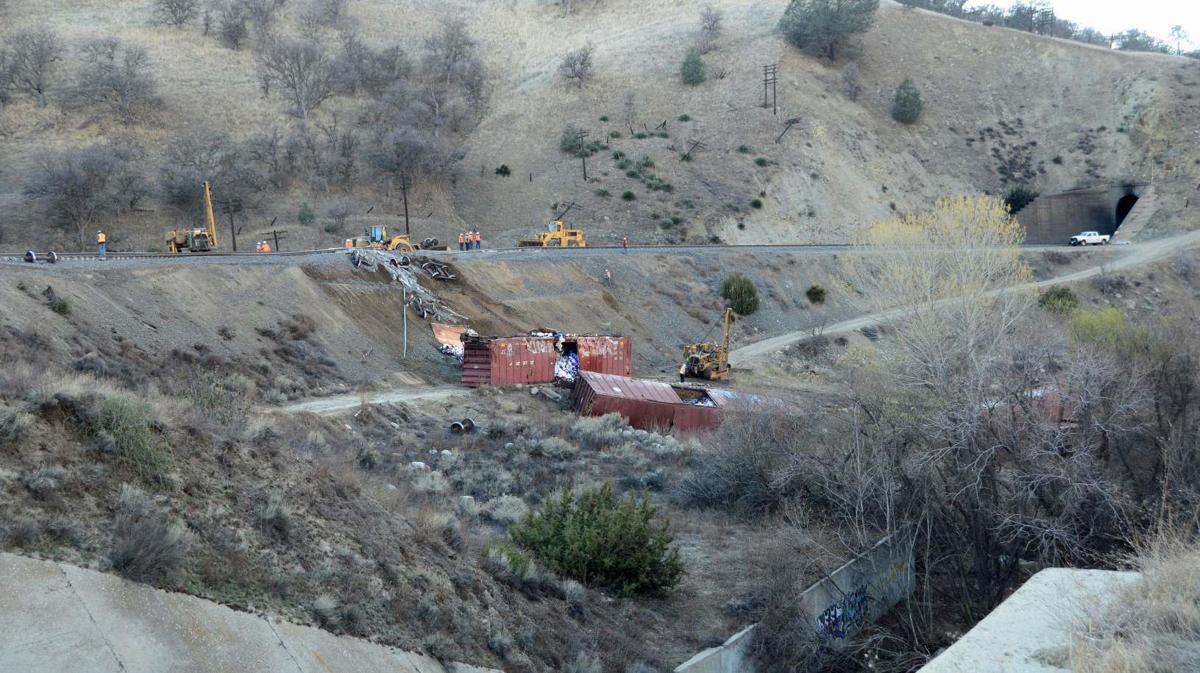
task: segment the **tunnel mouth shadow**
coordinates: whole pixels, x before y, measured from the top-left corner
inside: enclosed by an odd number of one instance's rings
[[[1119,199],[1116,206],[1114,222],[1116,227],[1120,227],[1138,202],[1139,198],[1136,194],[1128,193]]]

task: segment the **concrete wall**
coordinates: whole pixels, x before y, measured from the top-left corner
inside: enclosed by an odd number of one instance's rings
[[[803,592],[799,599],[816,633],[831,646],[837,647],[864,625],[874,620],[911,595],[915,584],[911,536],[899,532],[882,540],[871,549],[849,561]],[[749,648],[756,626],[752,625],[734,635],[721,645],[702,651],[675,669],[675,673],[754,673],[753,663],[749,658]]]
[[[1105,606],[1140,577],[1139,573],[1054,568],[1040,571],[961,638],[921,669],[919,673],[976,673],[986,671],[1010,673],[1068,673],[1067,651],[1071,643],[1072,631],[1090,611]]]
[[[355,638],[337,636],[321,630],[239,612],[200,598],[167,592],[102,573],[73,566],[0,553],[0,673],[447,673],[441,664],[420,654],[396,650]],[[454,664],[452,673],[489,673],[484,669]]]
[[[810,615],[818,637],[835,646],[843,642],[865,624],[870,623],[912,594],[915,584],[915,576],[910,535],[896,533],[881,541],[870,550],[851,560],[805,591],[800,598],[801,604]]]
[[[1039,197],[1015,215],[1026,231],[1025,243],[1034,244],[1065,244],[1070,236],[1086,230],[1095,230],[1102,234],[1114,234],[1120,224],[1117,220],[1118,205],[1123,197],[1132,194],[1139,197],[1145,187],[1138,185],[1081,189]]]

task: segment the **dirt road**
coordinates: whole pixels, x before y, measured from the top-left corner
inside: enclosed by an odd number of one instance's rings
[[[291,413],[309,412],[323,415],[339,413],[360,407],[364,402],[369,405],[405,402],[440,400],[456,396],[469,394],[472,390],[460,387],[442,386],[440,387],[408,387],[373,393],[363,394],[354,393],[311,400],[282,407],[275,410]]]
[[[1200,244],[1200,230],[1126,246],[1122,254],[1110,262],[1039,281],[1003,289],[997,292],[1006,293],[1041,289],[1050,286],[1074,283],[1106,273],[1141,266],[1170,256],[1180,251]],[[730,361],[736,367],[748,367],[776,352],[810,337],[817,325],[810,325],[803,329],[763,340],[734,350],[730,354]],[[823,335],[843,334],[903,317],[915,310],[910,307],[900,307],[886,311],[868,314],[826,326],[820,330]]]

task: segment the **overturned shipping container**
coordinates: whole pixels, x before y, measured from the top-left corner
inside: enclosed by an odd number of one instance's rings
[[[663,432],[673,430],[686,433],[715,429],[720,421],[718,404],[704,389],[672,386],[666,383],[591,372],[581,372],[573,390],[572,407],[580,415],[601,416],[611,413],[618,413],[627,419],[632,427]]]
[[[555,382],[555,365],[559,358],[574,355],[578,362],[578,370],[624,375],[632,372],[632,350],[630,338],[621,336],[592,336],[554,335],[495,337],[462,335],[464,354],[461,383],[469,388],[490,385],[546,384]]]

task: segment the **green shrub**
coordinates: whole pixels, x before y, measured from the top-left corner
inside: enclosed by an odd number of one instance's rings
[[[735,312],[741,315],[749,315],[755,312],[760,304],[757,289],[752,281],[744,275],[739,273],[734,273],[724,279],[721,289],[721,296],[730,302]]]
[[[704,82],[706,78],[705,65],[699,50],[691,47],[688,51],[681,65],[681,78],[684,83],[690,85],[698,85]]]
[[[170,522],[166,513],[156,506],[151,498],[135,487],[124,484],[119,496],[109,557],[109,562],[114,570],[131,580],[154,583],[166,583],[176,578],[187,563],[189,540],[183,528]]]
[[[580,129],[572,124],[567,124],[563,129],[560,139],[560,150],[569,155],[577,157],[590,156],[588,146],[582,139],[580,135]]]
[[[97,413],[98,429],[111,438],[116,453],[124,464],[145,482],[161,484],[165,482],[172,465],[171,453],[159,440],[153,427],[151,410],[148,405],[120,396],[105,398],[98,406]]]
[[[298,223],[304,226],[310,226],[316,222],[316,214],[308,203],[303,203],[298,213],[297,218]]]
[[[787,41],[796,47],[812,55],[835,60],[853,35],[867,31],[873,23],[874,16],[879,4],[879,0],[792,0],[779,23],[779,29]]]
[[[687,114],[683,114],[678,117],[678,121],[683,122],[687,122],[691,120],[691,116]]]
[[[595,190],[595,196],[602,197],[608,197],[612,194],[606,189],[603,188]]]
[[[911,79],[906,79],[900,84],[895,93],[892,110],[892,115],[895,120],[902,123],[909,124],[916,122],[923,111],[923,101],[919,91]]]
[[[806,292],[806,296],[811,304],[821,304],[825,302],[827,294],[827,290],[823,287],[819,285],[812,285]]]
[[[757,157],[754,162],[757,166],[762,167],[768,166],[769,162],[766,158],[762,157]]]
[[[740,145],[737,150],[740,153],[744,154],[748,154],[752,152],[752,148],[746,145]]]
[[[615,496],[609,484],[576,496],[566,492],[548,499],[540,511],[530,516],[511,532],[512,540],[556,573],[585,583],[605,587],[625,595],[658,594],[670,589],[680,581],[684,570],[677,549],[672,548],[667,524],[655,522],[655,509],[647,497],[639,498],[632,495],[622,500]]]
[[[1131,354],[1148,341],[1147,330],[1130,322],[1125,314],[1115,307],[1091,310],[1077,310],[1071,317],[1068,331],[1073,345],[1089,346],[1116,356],[1123,356]]]
[[[607,122],[609,121],[609,117],[607,115],[603,115],[599,117],[599,121],[602,122]]]
[[[1016,214],[1039,196],[1039,193],[1026,186],[1023,185],[1012,188],[1005,197],[1005,201],[1009,208],[1011,213]]]
[[[622,195],[622,199],[625,201],[633,201],[637,198],[635,193],[631,191],[625,191]]]
[[[511,170],[506,164],[503,164],[494,170],[496,175],[507,177],[511,175]]]
[[[49,302],[48,307],[57,314],[65,316],[70,315],[71,311],[71,307],[69,301],[66,299],[61,297],[57,297]]]
[[[1063,287],[1054,287],[1044,292],[1039,296],[1038,305],[1042,308],[1052,313],[1063,315],[1070,315],[1078,308],[1079,302],[1077,297],[1069,288]]]
[[[750,203],[751,207],[755,209],[761,209],[764,205],[762,200],[758,198],[754,198]]]

